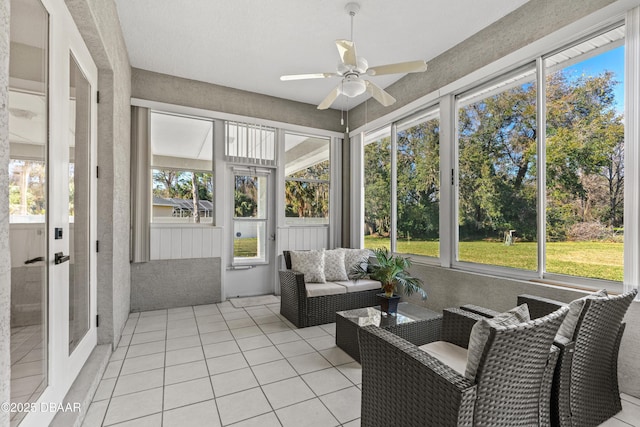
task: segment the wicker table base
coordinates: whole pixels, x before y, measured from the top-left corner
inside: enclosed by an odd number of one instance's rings
[[[398,313],[394,316],[381,313],[379,306],[336,312],[336,345],[360,363],[358,335],[359,328],[368,325],[374,325],[387,330],[418,346],[441,339],[442,314],[410,303],[403,302],[398,305]]]

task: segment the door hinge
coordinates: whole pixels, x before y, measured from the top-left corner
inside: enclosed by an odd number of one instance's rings
[[[99,250],[99,240],[96,240],[96,251],[98,254]]]
[[[100,93],[101,92],[97,91],[96,101],[99,105],[100,101]]]
[[[99,327],[99,315],[96,315],[96,327]]]
[[[451,169],[451,184],[452,186],[455,185],[455,174],[454,169]]]
[[[99,166],[96,166],[96,178],[99,178]]]

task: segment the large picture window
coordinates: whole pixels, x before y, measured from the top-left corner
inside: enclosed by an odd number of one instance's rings
[[[329,224],[329,190],[330,168],[330,139],[287,133],[285,137],[285,224],[294,225]]]
[[[535,69],[531,66],[458,98],[458,260],[477,263],[531,270],[537,270],[537,255],[536,102]]]
[[[209,120],[155,112],[151,112],[151,163],[152,185],[152,223],[179,223],[190,224],[205,223],[212,224],[214,215],[213,158],[213,121]]]
[[[420,114],[398,124],[396,129],[397,141],[397,216],[396,251],[400,253],[439,257],[439,210],[440,200],[439,111],[433,109],[424,114]]]
[[[590,286],[616,286],[624,279],[625,145],[625,45],[625,26],[619,23],[608,28],[450,98],[456,107],[441,113],[436,107],[399,120],[390,125],[364,135],[363,168],[364,211],[363,222],[364,248],[387,247],[398,253],[431,257],[440,256],[440,239],[454,237],[454,243],[443,264],[518,277],[574,283]],[[454,203],[440,206],[441,176],[449,186],[449,174],[441,172],[441,161],[451,165],[451,186]],[[456,136],[445,138],[446,148],[440,149],[440,119],[449,123]],[[441,221],[443,211],[448,217]]]
[[[619,281],[623,280],[624,191],[624,25],[546,58],[546,222],[546,272],[565,275]]]
[[[364,156],[364,248],[390,247],[391,213],[391,130],[389,126],[374,132],[365,135]]]

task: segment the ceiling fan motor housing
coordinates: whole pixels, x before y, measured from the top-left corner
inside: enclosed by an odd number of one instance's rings
[[[341,93],[348,97],[355,97],[360,95],[366,91],[366,85],[364,80],[360,79],[359,75],[355,73],[351,73],[346,75],[345,74],[341,87]]]

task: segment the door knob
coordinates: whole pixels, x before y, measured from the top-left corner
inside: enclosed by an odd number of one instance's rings
[[[64,255],[63,252],[57,252],[59,253],[55,253],[54,264],[61,264],[70,260],[70,256],[68,255]]]
[[[30,264],[41,261],[44,261],[44,257],[40,256],[41,257],[37,257],[30,259],[27,260],[23,263],[26,264]]]

